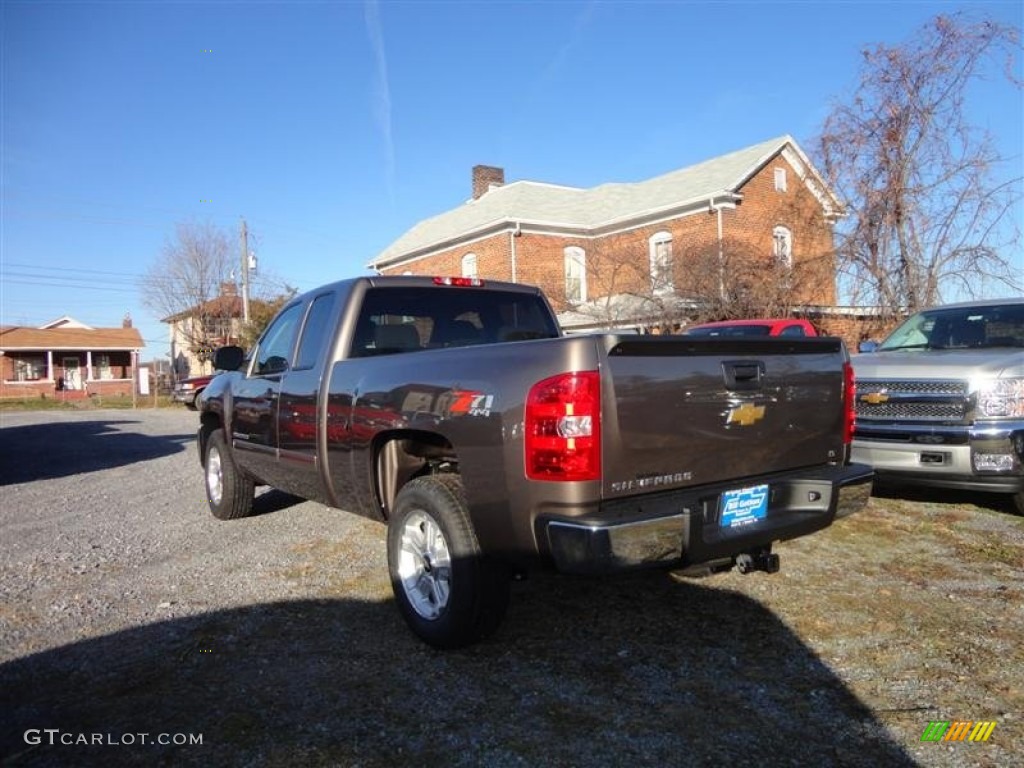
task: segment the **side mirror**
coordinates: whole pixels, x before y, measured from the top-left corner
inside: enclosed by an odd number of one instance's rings
[[[866,340],[859,343],[858,348],[859,353],[871,353],[876,351],[879,346],[878,342],[871,340]]]
[[[258,373],[263,374],[271,374],[280,373],[286,371],[288,367],[288,363],[287,359],[281,356],[270,356],[259,368]]]
[[[232,371],[236,371],[240,369],[245,359],[245,351],[240,347],[232,345],[217,348],[214,353],[213,360],[213,366],[215,370]]]

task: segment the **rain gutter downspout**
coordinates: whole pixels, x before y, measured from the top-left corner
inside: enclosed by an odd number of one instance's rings
[[[521,236],[521,230],[520,223],[516,222],[514,230],[510,230],[510,254],[511,280],[513,283],[517,282],[517,261],[516,244],[515,239]]]
[[[725,300],[724,261],[723,226],[722,211],[722,205],[716,205],[713,197],[709,199],[709,212],[715,212],[717,216],[718,263],[718,270],[719,294],[721,299]]]

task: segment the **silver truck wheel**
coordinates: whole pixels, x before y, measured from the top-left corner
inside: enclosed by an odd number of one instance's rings
[[[452,473],[415,478],[405,485],[396,498],[389,521],[388,538],[388,558],[391,581],[397,604],[407,624],[420,639],[436,648],[449,649],[469,645],[493,633],[501,622],[508,604],[510,581],[506,569],[483,555],[473,530],[460,477]]]
[[[217,429],[209,433],[206,443],[205,468],[205,479],[209,506],[214,517],[224,520],[243,518],[252,513],[255,485],[252,479],[238,470],[227,448],[223,430]]]
[[[406,519],[402,532],[397,568],[401,586],[410,604],[419,616],[428,620],[436,620],[448,605],[451,586],[451,560],[448,544],[438,523],[423,510],[414,510]]]

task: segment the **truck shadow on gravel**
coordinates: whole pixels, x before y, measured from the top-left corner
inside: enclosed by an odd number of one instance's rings
[[[911,757],[833,671],[774,615],[748,596],[646,573],[602,582],[544,577],[518,587],[506,622],[494,639],[459,652],[440,653],[425,646],[408,633],[391,601],[315,600],[272,603],[169,620],[58,648],[0,665],[0,707],[5,712],[0,740],[4,765],[213,765],[676,766],[729,764],[888,766],[915,765]],[[134,745],[103,746],[48,745],[48,734],[30,731],[27,745],[25,731],[47,728],[122,742],[129,733]],[[143,733],[155,742],[159,734],[201,734],[202,745],[139,744]]]
[[[187,444],[195,440],[195,433],[154,436],[132,431],[132,426],[141,422],[130,420],[96,420],[55,422],[3,428],[0,444],[0,485],[30,482],[107,469],[154,459],[185,450]]]

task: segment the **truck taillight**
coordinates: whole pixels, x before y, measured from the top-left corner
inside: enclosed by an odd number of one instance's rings
[[[844,379],[844,431],[843,436],[844,444],[848,445],[852,443],[854,428],[854,423],[856,415],[855,410],[855,392],[856,390],[853,365],[849,362],[845,362],[843,367]]]
[[[442,285],[460,287],[481,287],[485,284],[481,279],[473,277],[450,277],[436,276],[432,278],[434,285]]]
[[[601,476],[600,414],[600,377],[597,370],[562,374],[540,381],[530,389],[525,406],[525,471],[528,478],[537,480],[568,481],[598,480]]]

